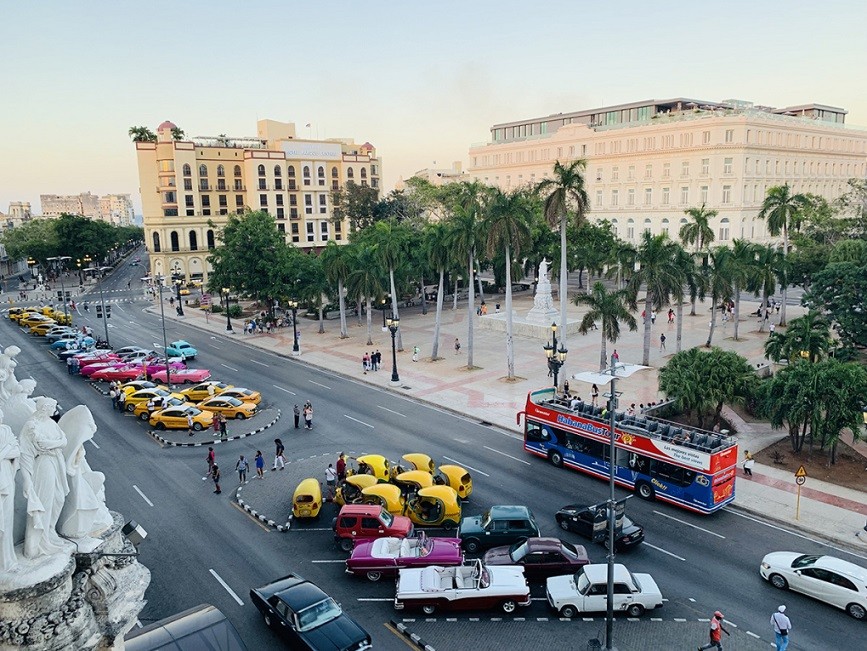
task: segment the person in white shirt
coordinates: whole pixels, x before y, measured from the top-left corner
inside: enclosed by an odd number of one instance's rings
[[[780,605],[775,613],[773,613],[770,619],[774,629],[777,651],[786,651],[789,643],[789,633],[791,629],[791,620],[784,614],[786,609],[786,605]]]

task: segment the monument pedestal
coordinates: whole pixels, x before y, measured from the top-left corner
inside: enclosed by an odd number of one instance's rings
[[[558,322],[558,331],[567,335],[578,334],[580,326],[580,320],[569,320],[564,328],[559,325],[559,316],[546,324],[542,324],[535,320],[530,320],[515,314],[513,318],[513,336],[522,336],[545,340],[551,340],[551,322]],[[506,333],[506,316],[503,312],[498,314],[490,314],[480,317],[477,323],[480,330]]]

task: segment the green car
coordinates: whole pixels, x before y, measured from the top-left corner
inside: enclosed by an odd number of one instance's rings
[[[458,532],[465,552],[472,553],[498,546],[510,545],[516,542],[540,535],[538,527],[532,514],[526,506],[493,506],[481,516],[467,516],[462,519]]]

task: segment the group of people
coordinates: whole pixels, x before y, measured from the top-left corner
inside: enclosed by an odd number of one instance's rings
[[[305,429],[312,430],[313,410],[311,401],[307,400],[302,408],[299,408],[298,403],[293,406],[294,424],[295,429],[299,429],[300,419],[303,414]]]
[[[789,643],[789,633],[792,627],[791,621],[786,614],[786,605],[780,605],[770,618],[770,623],[773,629],[775,637],[775,643],[777,651],[786,651]],[[730,633],[724,626],[724,614],[717,609],[710,621],[708,644],[698,647],[698,651],[705,651],[709,649],[723,650],[722,641],[722,632],[730,637]]]
[[[219,494],[222,492],[220,483],[222,478],[220,469],[216,461],[216,454],[213,447],[209,445],[206,457],[208,468],[206,476],[201,477],[205,482],[209,477],[213,482],[215,487],[212,493]],[[239,476],[239,483],[244,484],[247,480],[247,474],[250,467],[250,463],[245,454],[241,454],[235,465],[235,469]],[[257,450],[253,461],[256,471],[255,479],[264,479],[264,457],[261,451]]]
[[[363,366],[363,370],[365,374],[369,371],[378,371],[381,365],[381,353],[377,348],[374,353],[365,352],[362,359]]]

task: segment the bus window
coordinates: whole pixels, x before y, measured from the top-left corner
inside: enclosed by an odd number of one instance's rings
[[[527,421],[526,430],[526,435],[527,441],[542,442],[546,442],[550,441],[550,436],[547,431],[544,430],[540,424],[531,421]]]
[[[652,475],[653,475],[679,486],[684,487],[690,486],[693,482],[695,477],[695,472],[675,465],[660,461],[654,461],[653,466]]]

